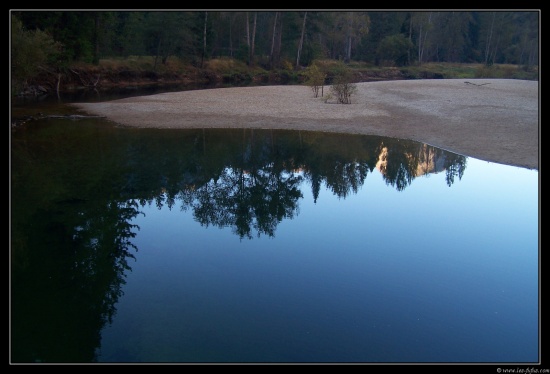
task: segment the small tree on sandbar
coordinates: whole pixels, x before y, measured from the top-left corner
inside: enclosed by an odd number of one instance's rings
[[[343,104],[351,104],[351,95],[357,92],[357,85],[353,83],[352,84],[353,76],[349,69],[344,68],[340,70],[335,74],[332,86],[330,88],[331,93],[335,96],[338,103]]]
[[[319,97],[319,91],[322,98],[323,94],[323,91],[326,74],[319,69],[317,65],[313,64],[306,68],[305,72],[306,78],[306,82],[311,88],[313,92],[315,98]]]

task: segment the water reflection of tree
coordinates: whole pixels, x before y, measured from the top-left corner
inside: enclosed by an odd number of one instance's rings
[[[142,204],[155,204],[159,209],[166,205],[171,209],[178,199],[182,210],[192,209],[196,220],[206,226],[231,227],[238,236],[251,238],[253,233],[273,236],[278,222],[285,218],[292,218],[298,208],[300,174],[310,183],[315,203],[323,184],[338,197],[345,198],[352,193],[357,193],[370,173],[376,168],[381,172],[386,183],[402,191],[418,176],[445,170],[447,183],[451,186],[455,176],[461,177],[465,166],[465,158],[421,143],[381,137],[307,132],[244,129],[236,130],[210,130],[200,129],[167,136],[160,141],[147,142],[147,147],[133,145],[132,158],[138,160],[140,175],[151,175],[144,180],[152,186],[143,185],[136,190],[147,191],[147,195],[139,197]]]
[[[337,196],[344,199],[351,193],[356,193],[363,184],[369,172],[373,172],[377,157],[376,151],[379,138],[375,137],[360,137],[351,135],[341,134],[305,133],[302,137],[303,149],[302,166],[306,179],[310,182],[315,203],[319,196],[320,189],[323,184]]]
[[[193,207],[195,219],[203,225],[215,225],[221,227],[231,227],[234,233],[241,237],[252,238],[252,228],[258,237],[262,234],[274,236],[276,227],[283,218],[292,218],[298,206],[298,199],[302,197],[299,187],[302,178],[287,168],[293,161],[286,156],[286,148],[284,144],[274,145],[273,132],[260,132],[253,130],[242,130],[242,138],[239,145],[238,138],[233,148],[238,152],[223,158],[230,160],[229,166],[222,165],[222,172],[197,189],[191,194],[187,193],[186,201]]]
[[[20,362],[91,362],[95,360],[94,348],[100,345],[100,330],[111,321],[116,312],[115,306],[122,293],[122,287],[125,283],[125,272],[131,270],[127,260],[134,257],[135,248],[129,239],[134,236],[132,225],[128,224],[134,216],[136,206],[112,203],[100,210],[91,206],[86,207],[82,204],[61,202],[54,212],[39,211],[37,216],[32,218],[33,229],[18,226],[17,233],[24,235],[27,248],[33,248],[28,253],[25,267],[12,266],[12,325],[12,361]]]
[[[403,190],[412,183],[415,178],[432,173],[436,173],[445,171],[446,175],[446,181],[448,186],[452,185],[456,176],[462,178],[466,165],[466,157],[451,153],[435,147],[411,141],[403,140],[387,139],[380,143],[378,147],[379,161],[379,168],[387,185],[393,186],[399,191]]]
[[[292,218],[297,207],[298,199],[302,197],[299,187],[302,178],[291,173],[256,170],[252,173],[245,173],[243,169],[238,170],[226,169],[217,181],[212,180],[196,191],[193,206],[195,219],[203,225],[215,225],[221,227],[231,227],[238,236],[252,238],[251,232],[253,227],[259,237],[262,233],[273,237],[277,225],[284,218]]]
[[[33,140],[12,139],[12,202],[18,206],[11,215],[11,346],[11,362],[94,362],[101,339],[100,331],[116,314],[115,306],[122,293],[126,272],[131,270],[128,261],[137,249],[131,242],[137,228],[130,223],[138,213],[138,204],[116,196],[110,188],[123,182],[111,173],[114,169],[104,167],[117,162],[112,151],[104,152],[105,148],[110,149],[114,144],[105,145],[103,136],[90,142],[94,131],[83,126],[79,135],[66,137],[71,131],[64,132],[57,128],[46,128]],[[49,143],[56,146],[43,147]]]
[[[380,170],[388,184],[402,191],[419,173],[419,165],[426,164],[424,173],[446,170],[446,184],[451,185],[457,176],[461,179],[466,166],[465,157],[415,143],[375,137],[267,130],[195,130],[183,131],[103,128],[85,120],[77,126],[70,124],[38,127],[31,137],[23,133],[12,136],[11,192],[12,196],[11,230],[11,337],[12,362],[92,362],[100,345],[100,332],[116,313],[116,304],[137,249],[131,242],[138,228],[131,224],[142,206],[148,204],[173,209],[178,202],[182,210],[191,209],[197,221],[204,225],[229,227],[241,238],[252,238],[253,234],[274,236],[278,224],[284,219],[292,219],[298,212],[302,181],[309,181],[316,202],[323,184],[337,196],[343,198],[358,191],[369,174],[385,160]],[[427,164],[436,161],[434,168]]]
[[[444,166],[446,173],[446,182],[449,187],[454,183],[456,176],[460,180],[462,177],[466,168],[466,157],[457,154],[447,153],[445,158],[445,162]]]

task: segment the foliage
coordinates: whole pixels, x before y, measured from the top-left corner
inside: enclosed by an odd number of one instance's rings
[[[249,72],[249,68],[245,62],[239,60],[227,58],[213,58],[215,59],[208,60],[205,65],[206,69],[222,74],[245,73]]]
[[[126,58],[108,58],[100,59],[98,66],[101,70],[106,70],[114,72],[118,71],[127,70],[138,72],[153,71],[155,56],[135,56],[133,55]],[[159,73],[190,74],[198,70],[189,63],[177,57],[173,57],[164,64],[159,66],[157,69]]]
[[[319,91],[321,88],[321,96],[323,95],[322,90],[326,77],[326,73],[322,72],[316,64],[313,64],[306,68],[305,74],[306,78],[306,82],[312,89],[315,98],[319,97]]]
[[[351,95],[357,92],[357,85],[352,82],[353,75],[351,70],[344,68],[345,69],[340,69],[334,77],[332,86],[330,88],[331,93],[334,95],[338,103],[343,104],[351,104]]]
[[[286,60],[281,61],[281,68],[284,70],[289,70],[289,71],[293,70],[293,65],[291,61],[284,59]]]
[[[21,10],[12,12],[22,23],[22,30],[41,30],[64,47],[57,60],[67,63],[80,62],[98,64],[100,60],[122,58],[130,56],[153,56],[152,71],[160,74],[174,57],[198,68],[204,68],[204,63],[212,59],[228,58],[259,65],[265,69],[291,71],[295,61],[303,23],[303,11],[263,11],[253,12],[258,25],[252,29],[252,12],[204,11],[34,11]],[[332,66],[325,68],[320,61],[344,62],[350,66],[357,63],[373,65],[379,62],[396,66],[411,66],[429,63],[484,63],[524,65],[530,72],[538,66],[540,41],[540,13],[536,11],[504,11],[498,12],[466,11],[410,11],[390,12],[308,11],[300,62],[306,67],[315,63],[332,79]],[[412,69],[410,75],[423,77]]]
[[[204,73],[210,76],[214,75],[222,78],[224,82],[249,82],[256,78],[259,81],[264,81],[268,80],[269,74],[264,68],[256,64],[249,66],[241,60],[224,57],[222,58],[217,58],[206,61],[204,65]]]
[[[300,60],[304,65],[308,66],[314,63],[316,59],[324,58],[324,49],[321,43],[317,42],[312,42],[304,45],[300,59]]]
[[[25,30],[20,20],[16,16],[11,16],[11,76],[13,88],[20,88],[25,86],[29,80],[37,75],[40,69],[47,69],[48,65],[53,65],[61,47],[50,35],[42,31],[38,30],[29,31]]]
[[[376,56],[377,60],[380,61],[383,66],[403,66],[407,64],[408,51],[413,47],[413,43],[402,34],[395,34],[383,38],[378,45]]]
[[[353,71],[356,70],[352,68],[352,64],[346,64],[342,61],[338,60],[317,60],[314,64],[318,65],[321,70],[326,73],[326,77],[328,81],[332,83],[338,76],[347,76],[351,81],[352,77],[351,76]]]
[[[511,79],[519,79],[530,80],[534,76],[538,76],[538,69],[526,71],[525,67],[514,65],[506,64],[490,65],[480,64],[475,71],[475,78],[488,78]]]
[[[67,61],[77,60],[95,63],[101,58],[134,55],[155,55],[165,63],[169,56],[187,57],[193,61],[223,56],[247,61],[252,39],[254,39],[253,57],[273,61],[272,67],[279,67],[279,61],[286,59],[294,61],[301,32],[303,12],[295,11],[276,12],[272,11],[254,12],[258,22],[254,36],[251,27],[251,12],[206,11],[31,11],[13,11],[28,30],[39,29],[49,33],[54,39],[64,45],[64,56]],[[422,11],[380,12],[308,11],[301,62],[308,65],[315,60],[325,58],[350,62],[354,60],[374,62],[384,51],[380,44],[390,46],[388,54],[393,55],[395,46],[402,52],[402,39],[414,44],[407,49],[407,60],[410,65],[416,60],[422,63],[438,61],[453,62],[486,62],[536,65],[538,58],[540,15],[538,11]]]
[[[462,79],[475,78],[498,79],[511,79],[534,80],[539,80],[537,67],[526,69],[522,66],[511,64],[497,64],[487,65],[483,63],[472,63],[468,64],[462,63],[427,63],[420,66],[409,66],[401,70],[408,79]]]

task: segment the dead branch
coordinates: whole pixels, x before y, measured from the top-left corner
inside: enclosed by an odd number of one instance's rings
[[[490,84],[490,83],[477,84],[466,81],[463,83],[472,85],[477,86],[482,86]]]
[[[96,81],[91,83],[85,82],[81,75],[76,71],[72,69],[69,69],[71,72],[78,76],[79,79],[81,83],[84,87],[91,88],[96,88],[100,80],[100,74],[98,74]]]
[[[53,75],[58,74],[53,71],[42,66],[38,66],[38,68],[47,72],[51,74],[55,74]]]

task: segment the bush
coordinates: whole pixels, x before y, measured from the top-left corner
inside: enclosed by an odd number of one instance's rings
[[[16,17],[12,15],[11,22],[11,75],[13,87],[18,89],[26,86],[28,80],[38,75],[40,70],[50,70],[49,64],[55,67],[57,58],[61,45],[55,41],[49,34],[39,30],[30,31],[24,29],[20,20]],[[51,70],[56,69],[52,67]]]
[[[321,71],[317,65],[314,64],[305,69],[306,82],[312,89],[315,98],[319,97],[319,90],[321,90],[321,96],[323,96],[323,88],[325,80],[326,74]]]
[[[294,70],[293,64],[288,60],[284,60],[282,61],[281,62],[281,68],[284,70],[286,70],[290,71]]]
[[[330,88],[331,93],[335,96],[338,103],[343,104],[351,104],[351,97],[357,90],[357,85],[352,82],[353,75],[349,69],[340,69],[334,77],[333,84]]]

